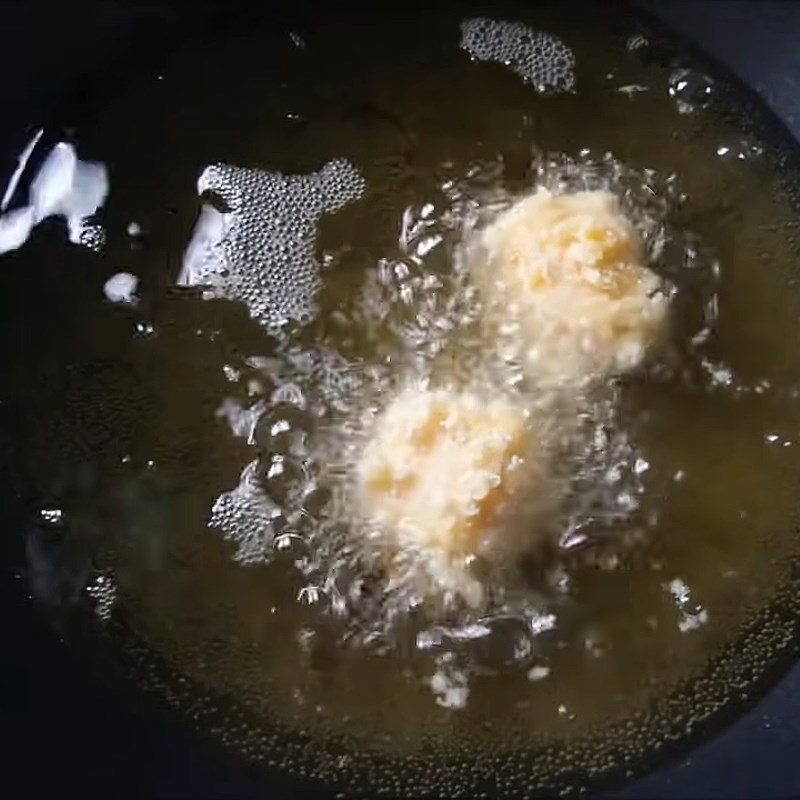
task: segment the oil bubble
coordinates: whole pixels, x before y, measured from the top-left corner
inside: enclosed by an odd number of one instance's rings
[[[712,99],[714,88],[714,80],[703,73],[687,68],[683,68],[673,72],[669,78],[669,95],[675,100],[679,113],[686,114],[708,107]]]

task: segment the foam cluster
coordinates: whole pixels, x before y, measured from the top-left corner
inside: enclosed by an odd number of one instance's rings
[[[366,184],[356,168],[344,159],[333,159],[316,172],[306,175],[290,175],[222,164],[206,167],[198,181],[198,194],[216,198],[217,204],[204,204],[185,254],[178,284],[206,287],[206,297],[235,300],[246,304],[251,316],[269,330],[277,330],[291,320],[305,322],[313,316],[319,281],[315,252],[317,224],[322,214],[335,212],[360,196]]]
[[[461,25],[461,47],[474,59],[504,64],[525,81],[533,85],[537,91],[544,92],[570,91],[574,85],[574,55],[563,41],[553,35],[536,31],[521,23],[478,17],[465,20]]]

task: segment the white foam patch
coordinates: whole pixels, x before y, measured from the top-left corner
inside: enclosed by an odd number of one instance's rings
[[[95,246],[103,240],[98,228],[88,224],[88,220],[102,205],[109,191],[108,175],[105,166],[100,163],[80,161],[73,145],[61,142],[52,148],[30,185],[27,205],[5,213],[0,218],[0,254],[19,248],[27,239],[35,226],[49,217],[61,217],[66,221],[69,240],[74,243]],[[18,182],[21,171],[19,165],[7,189],[8,198]],[[25,169],[22,156],[19,163]]]
[[[221,211],[209,203],[204,204],[185,254],[178,284],[206,287],[206,298],[224,298],[244,302],[252,317],[271,330],[278,329],[290,320],[306,321],[313,315],[319,279],[315,253],[317,224],[322,214],[335,212],[361,195],[365,185],[360,173],[346,160],[334,159],[317,172],[307,175],[288,175],[221,164],[206,167],[198,181],[198,194],[214,194],[226,208]]]
[[[8,207],[27,164],[32,154],[43,134],[43,129],[39,129],[30,140],[23,151],[18,158],[16,167],[10,179],[0,205],[0,211],[5,211]]]
[[[139,281],[135,275],[126,272],[122,272],[114,275],[105,282],[103,289],[106,299],[113,303],[134,305],[138,300],[136,293]]]
[[[528,680],[533,682],[540,681],[548,677],[550,673],[550,668],[545,666],[537,665],[530,669],[527,673]]]
[[[0,216],[0,254],[20,248],[29,236],[35,224],[35,209],[30,206],[25,206],[6,213]]]
[[[571,91],[574,86],[574,56],[568,46],[555,36],[535,30],[521,23],[479,17],[467,19],[461,23],[461,47],[474,59],[504,64],[525,81],[533,85],[536,90],[542,93]]]

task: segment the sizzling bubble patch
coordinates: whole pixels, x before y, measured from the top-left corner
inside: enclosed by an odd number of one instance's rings
[[[543,93],[570,91],[574,86],[574,56],[565,43],[555,36],[535,30],[521,23],[479,17],[468,19],[461,23],[461,46],[473,59],[504,64],[538,91]]]
[[[271,552],[275,538],[283,516],[280,508],[269,496],[258,479],[258,461],[253,461],[244,468],[238,485],[233,489],[220,495],[213,507],[209,526],[221,530],[226,539],[231,540],[235,543],[236,549],[234,558],[244,565],[263,563]]]
[[[94,577],[86,586],[86,592],[93,601],[95,605],[95,613],[100,621],[105,623],[110,620],[117,598],[117,589],[113,574],[109,572],[101,572]]]
[[[366,362],[351,363],[332,350],[285,343],[274,356],[246,358],[241,370],[225,373],[232,382],[261,387],[246,405],[230,398],[218,410],[235,434],[257,448],[258,456],[243,471],[239,485],[218,499],[210,522],[236,545],[235,559],[242,563],[269,562],[276,552],[290,550],[303,585],[297,599],[340,621],[342,642],[384,654],[416,651],[427,665],[423,681],[438,704],[455,710],[468,704],[474,677],[509,672],[534,681],[548,665],[534,661],[542,640],[558,627],[561,614],[571,607],[575,575],[587,567],[613,572],[646,542],[657,511],[645,503],[652,459],[619,409],[619,393],[614,385],[576,397],[559,419],[558,403],[535,388],[498,336],[485,334],[483,301],[462,251],[462,244],[516,200],[503,186],[501,165],[482,164],[443,180],[435,196],[402,212],[397,254],[388,254],[367,277],[362,303],[350,324],[361,326],[377,353]],[[391,536],[379,521],[359,515],[354,467],[370,444],[382,412],[404,385],[403,375],[435,388],[445,378],[454,387],[505,396],[547,418],[546,434],[562,499],[533,584],[510,561],[480,560],[469,566],[480,574],[483,588],[470,603],[422,570],[414,548],[386,549]],[[636,228],[648,263],[669,281],[675,314],[687,314],[701,326],[714,326],[705,311],[715,290],[713,262],[690,236],[674,231],[666,222],[667,210],[681,200],[674,177],[630,170],[612,157],[584,152],[575,157],[538,154],[531,167],[533,192],[539,187],[558,194],[598,188],[614,193]],[[602,654],[603,643],[594,633],[586,635],[587,652]],[[677,266],[691,250],[692,282]],[[673,482],[671,473],[657,484],[666,497]],[[440,266],[443,251],[451,256],[446,272]]]
[[[359,387],[361,380],[352,367],[334,352],[287,345],[280,358],[252,356],[246,359],[241,370],[227,372],[230,382],[247,384],[258,395],[247,405],[234,398],[226,398],[217,410],[217,416],[226,422],[233,434],[255,447],[258,456],[244,468],[237,486],[219,496],[213,507],[210,524],[236,545],[235,559],[246,564],[266,562],[275,552],[305,545],[327,496],[321,472],[337,473],[338,465],[327,460],[333,453],[323,454],[317,443],[316,430],[330,425],[330,418],[347,405],[347,395]]]
[[[206,297],[236,300],[247,306],[252,317],[269,330],[278,330],[290,320],[305,322],[313,316],[319,283],[315,252],[317,222],[322,214],[335,212],[359,197],[364,188],[364,181],[357,169],[344,159],[334,159],[313,174],[288,176],[282,174],[221,164],[206,167],[198,181],[198,194],[216,199],[216,204],[204,203],[185,255],[177,284],[206,287]]]

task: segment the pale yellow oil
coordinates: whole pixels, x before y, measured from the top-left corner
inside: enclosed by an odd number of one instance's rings
[[[251,30],[207,48],[188,46],[163,70],[164,80],[131,85],[88,121],[81,133],[85,149],[111,166],[110,238],[101,259],[71,251],[41,235],[0,272],[3,325],[25,324],[24,356],[9,366],[20,412],[20,451],[39,502],[64,511],[59,543],[31,546],[31,569],[47,594],[47,561],[58,551],[60,569],[114,581],[116,598],[106,625],[124,653],[133,639],[161,665],[156,671],[137,659],[140,680],[160,687],[215,735],[251,757],[363,791],[379,785],[401,795],[460,789],[514,794],[585,782],[609,772],[638,768],[652,753],[741,696],[788,647],[787,618],[765,610],[793,600],[787,591],[798,546],[795,519],[800,472],[800,350],[796,346],[800,297],[792,157],[783,163],[768,130],[734,114],[739,95],[716,75],[708,103],[682,108],[670,87],[680,66],[711,74],[678,53],[671,64],[625,45],[636,28],[599,17],[590,23],[492,7],[493,17],[520,20],[561,37],[575,55],[575,92],[543,95],[502,65],[473,61],[458,47],[460,12],[355,23],[345,17],[306,23],[300,48],[284,33]],[[610,383],[589,404],[587,427],[605,419],[611,440],[627,443],[625,488],[638,493],[635,514],[596,521],[588,545],[558,552],[500,607],[454,621],[488,625],[492,635],[462,643],[420,648],[419,632],[453,625],[454,619],[423,618],[399,602],[391,627],[375,603],[383,588],[374,574],[371,599],[336,618],[327,595],[307,591],[339,556],[312,532],[325,512],[306,508],[302,535],[260,552],[208,525],[213,504],[256,458],[263,481],[271,458],[291,444],[269,432],[275,420],[305,431],[311,456],[297,455],[275,495],[292,493],[311,462],[315,488],[332,493],[326,525],[347,543],[347,477],[364,408],[380,408],[404,374],[456,374],[487,386],[514,376],[489,364],[493,345],[481,334],[479,304],[453,266],[471,213],[488,214],[558,173],[619,191],[641,226],[672,235],[654,267],[681,288],[672,307],[671,348],[641,370]],[[346,157],[367,180],[363,197],[321,220],[316,251],[324,268],[317,317],[282,345],[268,336],[236,302],[206,300],[171,287],[198,208],[193,181],[214,160],[286,173],[311,172],[333,157]],[[404,211],[431,203],[431,231],[443,240],[415,262],[398,243]],[[235,437],[215,412],[226,396],[268,407],[250,445]],[[133,310],[103,305],[99,288],[109,273],[124,269],[141,276],[143,301]],[[322,349],[356,382],[324,394],[330,364],[300,369],[286,357]],[[438,670],[469,690],[462,708],[442,708],[429,682]],[[298,384],[306,411],[269,400],[275,386]],[[131,218],[143,224],[145,245],[134,250],[121,232]],[[707,304],[713,324],[707,342],[690,347]],[[580,472],[581,456],[573,451],[561,468]],[[440,289],[416,291],[425,276],[437,276]],[[759,613],[759,640],[741,636]],[[640,477],[629,474],[636,457],[649,465]],[[308,577],[294,562],[321,562]],[[392,270],[405,262],[411,278]],[[432,324],[447,319],[456,332]]]

